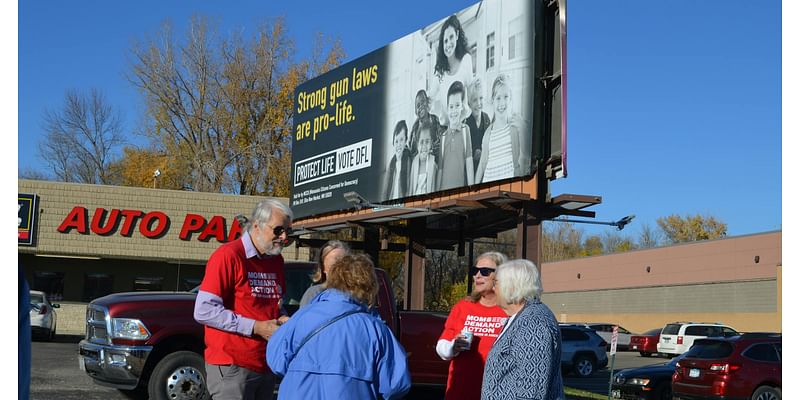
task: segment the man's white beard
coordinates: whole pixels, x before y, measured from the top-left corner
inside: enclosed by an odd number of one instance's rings
[[[272,256],[278,255],[282,252],[283,248],[283,246],[275,241],[274,240],[271,244],[271,248],[266,251],[265,254]]]
[[[265,255],[273,256],[278,255],[282,252],[283,248],[282,241],[281,239],[276,239],[271,242],[264,243],[264,240],[260,237],[254,239],[257,241],[257,247],[263,248],[265,249],[263,253]]]

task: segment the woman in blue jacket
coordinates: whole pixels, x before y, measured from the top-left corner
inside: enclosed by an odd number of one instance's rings
[[[298,311],[291,319],[281,326],[269,340],[266,353],[269,367],[278,375],[283,377],[279,391],[278,399],[379,399],[400,399],[410,390],[410,378],[405,351],[375,310],[377,302],[378,284],[372,262],[366,255],[346,255],[332,266],[327,278],[327,289]]]

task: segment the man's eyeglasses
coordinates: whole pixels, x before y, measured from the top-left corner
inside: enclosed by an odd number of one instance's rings
[[[480,275],[485,277],[496,271],[496,269],[494,268],[482,267],[471,267],[470,270],[470,275],[473,276],[480,271]]]

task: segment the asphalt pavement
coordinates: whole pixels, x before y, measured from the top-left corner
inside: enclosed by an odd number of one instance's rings
[[[132,397],[115,389],[98,385],[78,368],[78,343],[82,337],[73,335],[58,335],[53,342],[33,341],[32,346],[31,387],[31,400],[126,400]],[[603,394],[607,393],[610,369],[604,369],[587,378],[578,378],[571,374],[564,376],[564,385],[571,387]],[[634,352],[619,352],[615,361],[615,370],[665,362],[666,359],[654,357],[645,358]],[[431,400],[444,398],[443,388],[415,387],[407,397],[408,399]]]

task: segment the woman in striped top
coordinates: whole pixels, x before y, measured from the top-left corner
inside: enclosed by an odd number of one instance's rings
[[[495,110],[491,125],[487,129],[482,142],[482,152],[480,161],[478,165],[475,178],[476,182],[490,182],[522,175],[523,171],[520,161],[520,128],[512,123],[511,106],[511,93],[507,75],[500,74],[494,81],[492,88],[492,102]]]

